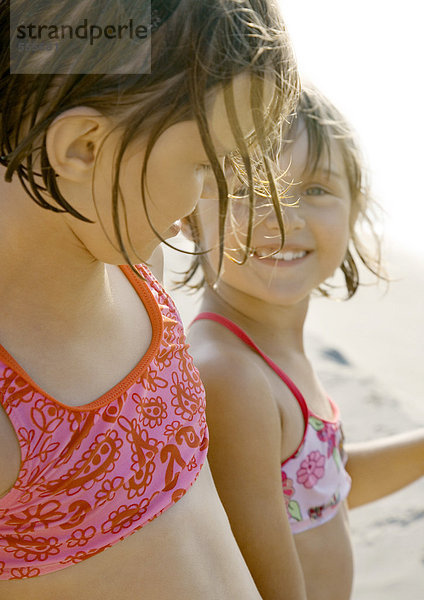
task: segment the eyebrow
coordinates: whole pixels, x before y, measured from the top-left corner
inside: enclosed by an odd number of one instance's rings
[[[320,175],[324,175],[326,178],[331,179],[331,178],[338,179],[343,179],[343,175],[337,171],[334,170],[330,168],[329,169],[317,167],[312,173],[312,175],[318,174]]]

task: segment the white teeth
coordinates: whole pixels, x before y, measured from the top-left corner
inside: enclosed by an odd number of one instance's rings
[[[308,253],[305,251],[299,251],[295,252],[289,251],[281,251],[277,253],[272,253],[272,250],[268,249],[256,249],[256,255],[260,258],[268,257],[276,260],[291,261],[297,259],[302,258]]]

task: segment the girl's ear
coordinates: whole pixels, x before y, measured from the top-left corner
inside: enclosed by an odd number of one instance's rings
[[[76,182],[85,181],[91,178],[95,160],[106,134],[111,128],[111,120],[94,109],[84,106],[69,109],[60,114],[49,126],[46,137],[46,148],[50,164],[56,173],[63,178]]]

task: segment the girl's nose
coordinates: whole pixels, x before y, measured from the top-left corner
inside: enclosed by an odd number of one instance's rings
[[[298,204],[294,206],[282,206],[282,217],[286,234],[289,232],[302,229],[305,225],[305,219],[301,208]],[[277,229],[279,230],[279,225],[273,208],[269,212],[265,220],[267,227],[272,230]]]
[[[293,231],[303,229],[305,225],[305,220],[303,211],[299,203],[298,205],[288,207],[284,207],[283,212],[283,220],[287,231]]]

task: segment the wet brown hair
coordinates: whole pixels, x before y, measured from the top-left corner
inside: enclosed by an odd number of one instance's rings
[[[295,62],[275,0],[173,0],[173,13],[151,34],[151,74],[133,74],[137,67],[137,55],[128,57],[133,71],[128,74],[11,74],[9,67],[9,25],[8,2],[2,2],[0,8],[0,25],[2,49],[0,64],[0,140],[1,162],[7,167],[5,177],[8,182],[16,174],[29,196],[44,209],[69,213],[78,219],[89,221],[84,215],[76,211],[61,194],[56,181],[56,175],[49,162],[45,144],[48,127],[58,115],[76,106],[87,106],[115,119],[123,132],[121,144],[116,159],[111,208],[117,247],[129,263],[129,253],[123,242],[122,228],[126,226],[125,207],[120,194],[119,178],[122,158],[130,143],[138,137],[149,132],[140,186],[141,198],[146,210],[145,189],[146,167],[153,147],[160,136],[168,127],[182,120],[195,118],[218,188],[221,262],[224,245],[224,230],[228,199],[227,184],[209,133],[206,107],[207,95],[216,86],[230,84],[236,75],[247,72],[251,78],[251,93],[249,101],[255,126],[254,136],[249,140],[243,139],[235,110],[231,84],[226,87],[224,97],[228,115],[250,189],[249,195],[253,204],[253,168],[250,148],[252,144],[261,149],[263,166],[269,177],[273,200],[277,204],[278,199],[266,151],[269,137],[277,130],[282,119],[292,111],[298,93],[298,79]],[[47,12],[46,22],[52,22],[52,15],[59,18],[59,22],[71,23],[96,6],[100,7],[103,17],[110,11],[110,22],[114,23],[115,3],[101,3],[81,0],[77,3],[40,3]],[[125,14],[136,15],[145,8],[146,0],[119,0]],[[121,60],[119,45],[112,47],[110,55],[98,58],[100,67]],[[265,110],[263,100],[265,79],[274,83],[272,103]],[[40,166],[40,172],[33,171],[36,160]],[[157,0],[152,0],[152,5],[166,5]],[[71,47],[69,61],[74,60]]]
[[[331,164],[331,154],[334,150],[335,146],[342,156],[350,191],[351,203],[351,214],[349,247],[340,268],[343,274],[347,291],[346,299],[352,298],[361,283],[357,260],[379,279],[387,280],[382,264],[381,251],[381,239],[376,230],[379,208],[371,193],[369,178],[364,159],[355,132],[340,111],[318,90],[313,85],[304,86],[300,95],[295,117],[287,143],[295,139],[301,125],[306,128],[308,139],[308,152],[305,174],[313,174],[322,158],[327,158]],[[330,297],[334,286],[326,282],[317,289],[323,296]],[[364,241],[364,231],[366,231],[366,241]]]

